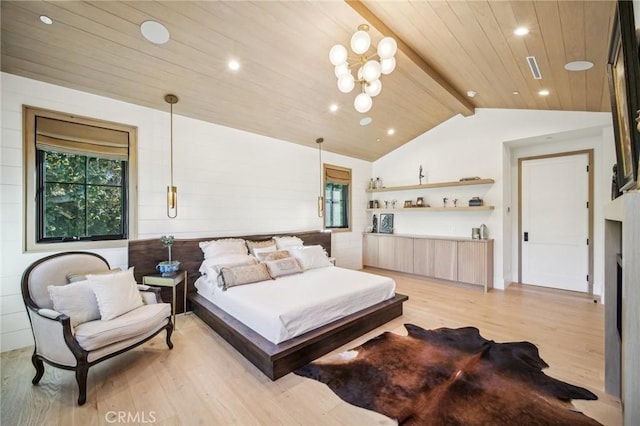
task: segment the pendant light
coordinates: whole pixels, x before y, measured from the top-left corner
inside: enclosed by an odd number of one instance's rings
[[[319,138],[315,140],[318,145],[319,151],[319,159],[320,181],[320,190],[318,198],[318,217],[323,217],[324,213],[324,198],[323,177],[322,154],[322,144],[324,140],[323,138]]]
[[[177,207],[178,202],[177,199],[177,188],[173,182],[173,105],[178,102],[178,96],[171,94],[167,94],[164,98],[166,102],[170,104],[170,184],[167,188],[167,216],[172,219],[177,217],[178,208]]]

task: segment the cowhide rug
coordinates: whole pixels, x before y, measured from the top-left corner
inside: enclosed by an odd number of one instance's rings
[[[456,329],[442,328],[434,330],[425,330],[415,325],[405,324],[409,336],[403,336],[387,332],[366,342],[361,346],[335,356],[328,360],[314,362],[295,371],[298,375],[311,378],[324,383],[343,400],[357,406],[375,411],[397,420],[401,425],[600,425],[597,421],[575,410],[571,403],[572,399],[596,400],[597,396],[585,389],[555,379],[544,374],[541,370],[549,366],[539,357],[537,348],[530,342],[498,343],[484,339],[477,328],[469,327]]]

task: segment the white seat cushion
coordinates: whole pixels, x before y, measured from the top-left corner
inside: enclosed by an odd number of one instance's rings
[[[168,318],[171,314],[171,306],[168,302],[159,304],[143,305],[113,319],[104,321],[102,320],[91,321],[78,325],[75,330],[75,338],[83,349],[90,351],[124,340],[138,336],[156,328],[163,318]]]

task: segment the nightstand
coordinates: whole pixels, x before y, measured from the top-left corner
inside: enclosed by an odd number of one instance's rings
[[[143,284],[153,286],[172,287],[172,307],[174,328],[177,329],[176,324],[176,287],[182,282],[184,282],[184,312],[186,315],[187,309],[186,301],[187,289],[187,271],[179,271],[170,275],[157,274],[147,275],[143,276]]]

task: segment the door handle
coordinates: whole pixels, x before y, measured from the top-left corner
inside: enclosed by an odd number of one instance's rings
[[[528,232],[524,232],[524,240],[526,243],[529,239]]]

